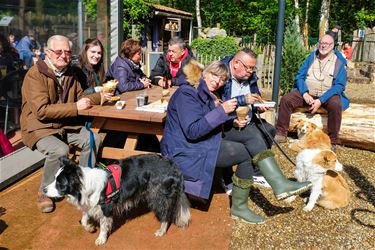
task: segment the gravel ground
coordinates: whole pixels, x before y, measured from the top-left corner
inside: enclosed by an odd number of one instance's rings
[[[344,147],[337,147],[338,160],[345,166],[342,174],[348,183],[352,194],[352,199],[348,207],[334,210],[327,210],[317,206],[310,212],[304,212],[302,209],[304,205],[303,197],[309,194],[304,194],[290,204],[283,201],[277,201],[273,195],[271,189],[253,188],[249,201],[249,207],[266,218],[266,223],[261,225],[250,225],[239,221],[235,221],[231,240],[230,249],[338,249],[375,249],[375,170],[374,166],[375,158],[375,153],[367,151]],[[290,164],[277,148],[273,149],[286,177],[293,177],[294,166]],[[290,151],[285,144],[281,147],[294,159],[296,154]]]

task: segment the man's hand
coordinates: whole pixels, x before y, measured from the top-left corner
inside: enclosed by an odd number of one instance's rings
[[[262,113],[270,109],[269,108],[268,106],[259,106],[261,107],[256,107],[260,114],[261,113]]]
[[[314,100],[312,96],[306,92],[306,93],[303,94],[303,98],[307,104],[311,106],[313,104]]]
[[[173,80],[169,79],[166,81],[162,78],[158,81],[158,85],[164,88],[170,88],[172,85],[172,81]]]
[[[88,109],[90,106],[91,108],[91,103],[89,98],[80,98],[82,99],[78,100],[76,104],[77,108],[78,111]]]
[[[228,114],[232,112],[236,109],[237,105],[237,101],[234,97],[233,99],[231,99],[222,103],[222,107],[223,107],[226,114]]]
[[[248,94],[245,96],[247,104],[250,105],[254,104],[255,101],[257,101],[257,99],[254,95],[250,93],[251,94]]]
[[[314,101],[313,99],[313,102],[309,110],[310,110],[312,114],[315,114],[318,109],[319,109],[321,105],[321,101],[319,99],[315,99]]]

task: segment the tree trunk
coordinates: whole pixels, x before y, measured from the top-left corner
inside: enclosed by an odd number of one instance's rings
[[[23,32],[25,32],[25,21],[24,23],[25,17],[25,10],[26,0],[20,0],[20,5],[18,14],[19,18],[19,29]]]
[[[196,0],[196,14],[198,29],[198,36],[201,37],[205,37],[205,35],[202,31],[202,24],[200,12],[200,0]]]
[[[375,104],[350,104],[350,108],[344,111],[342,115],[342,121],[339,136],[341,144],[373,151],[375,151]],[[307,120],[314,123],[319,127],[326,131],[327,129],[327,114],[316,114],[312,117],[310,113],[297,112],[292,114],[289,129],[289,131],[293,131],[298,119],[302,119]]]
[[[300,35],[301,33],[300,26],[299,11],[299,4],[298,0],[294,0],[294,7],[296,8],[297,12],[295,16],[295,21],[297,29],[297,31]]]
[[[304,44],[306,49],[308,49],[308,27],[309,29],[308,22],[309,6],[309,0],[307,0],[306,3],[305,19],[304,24]]]
[[[321,10],[319,28],[319,38],[321,38],[325,33],[328,29],[329,25],[328,21],[329,19],[329,14],[330,0],[322,0]]]

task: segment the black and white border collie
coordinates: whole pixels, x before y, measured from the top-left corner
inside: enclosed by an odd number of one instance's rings
[[[107,171],[99,168],[94,168],[82,167],[66,158],[60,158],[61,167],[56,174],[54,182],[44,188],[43,192],[50,198],[60,198],[66,196],[68,201],[83,211],[81,223],[87,232],[95,232],[95,226],[93,222],[99,223],[100,233],[95,242],[96,245],[101,245],[105,243],[109,234],[112,230],[113,218],[117,218],[127,212],[136,207],[142,201],[148,204],[148,208],[153,212],[161,224],[160,228],[155,232],[155,236],[160,236],[164,235],[171,224],[173,223],[180,227],[187,228],[191,220],[190,205],[184,191],[183,177],[178,168],[173,162],[160,155],[154,154],[148,154],[144,155],[132,156],[120,161],[119,166],[121,166],[121,181],[117,198],[113,199],[109,202],[105,202],[105,191],[107,187],[108,177]]]

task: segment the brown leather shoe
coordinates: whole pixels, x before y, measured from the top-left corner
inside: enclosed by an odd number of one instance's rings
[[[55,207],[54,202],[49,198],[40,192],[38,192],[37,203],[38,208],[41,212],[45,213],[49,213],[53,211]]]
[[[275,138],[273,139],[278,143],[283,143],[287,142],[287,136],[283,136],[283,135],[276,134]]]

